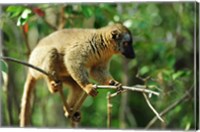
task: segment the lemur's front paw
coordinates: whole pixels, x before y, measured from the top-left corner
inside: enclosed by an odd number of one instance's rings
[[[59,91],[62,87],[62,82],[60,81],[53,81],[49,82],[51,83],[51,92],[53,93]]]
[[[87,84],[89,85],[86,85],[85,89],[86,93],[92,96],[93,97],[97,96],[98,92],[93,86],[92,84]]]
[[[118,91],[122,91],[123,90],[122,85],[122,84],[114,80],[110,80],[109,83],[109,85],[116,86],[116,90]]]

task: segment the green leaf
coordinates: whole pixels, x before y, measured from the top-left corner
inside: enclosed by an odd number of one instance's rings
[[[92,16],[93,14],[93,8],[88,6],[82,6],[82,8],[81,8],[84,16],[88,18]]]
[[[174,80],[180,77],[186,73],[183,71],[179,71],[177,72],[172,75],[172,79]]]
[[[2,71],[6,73],[8,73],[8,66],[6,62],[2,60],[0,60],[0,67],[1,71]]]
[[[149,67],[145,66],[143,66],[140,70],[139,72],[141,76],[142,75],[143,75],[149,72],[150,71]]]
[[[33,12],[29,9],[25,9],[19,18],[18,17],[17,26],[19,26],[24,25],[28,20],[29,19],[29,15]]]
[[[32,11],[29,9],[25,9],[22,14],[21,17],[25,19],[28,18],[29,14],[31,14]]]
[[[2,81],[3,79],[2,85],[3,83],[2,87],[3,91],[6,91],[7,90],[8,80],[8,66],[6,62],[2,60],[0,60],[0,71],[2,75]]]
[[[172,55],[170,54],[167,58],[168,62],[167,65],[171,67],[173,67],[176,61],[176,58]]]
[[[19,26],[24,25],[27,21],[28,20],[21,18],[23,17],[19,17],[17,21],[17,26]]]
[[[19,16],[21,14],[25,8],[22,6],[9,6],[6,10],[6,12],[10,13],[10,16],[11,18]]]
[[[73,9],[72,5],[69,5],[65,8],[65,12],[69,14],[72,14],[73,13]]]
[[[22,6],[9,6],[6,10],[6,12],[11,12],[22,11],[23,10]]]

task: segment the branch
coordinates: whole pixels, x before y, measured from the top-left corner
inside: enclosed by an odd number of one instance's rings
[[[43,70],[33,65],[26,62],[23,62],[23,61],[12,58],[8,57],[4,57],[0,56],[0,59],[7,61],[10,61],[18,63],[32,68],[48,76],[52,76],[50,74]]]
[[[150,108],[155,114],[160,121],[164,123],[164,121],[160,116],[156,110],[154,108],[150,102],[146,94],[144,92],[143,95],[147,103]]]
[[[107,94],[107,128],[110,128],[111,124],[111,111],[112,107],[111,100],[111,95],[109,91]]]
[[[146,93],[153,94],[159,96],[159,93],[148,89],[145,89],[146,86],[140,85],[136,85],[131,87],[127,86],[122,86],[122,90],[123,89],[122,91],[126,90],[134,91]],[[116,91],[117,86],[105,85],[94,85],[93,84],[94,88],[103,89],[115,89]]]
[[[193,87],[193,85],[182,97],[169,106],[165,109],[158,115],[163,116],[166,114],[171,110],[175,108],[175,107],[181,103],[187,98],[189,98],[187,97],[191,94],[188,94],[192,91]],[[148,124],[145,128],[148,129],[149,128],[157,121],[158,117],[156,115]]]
[[[119,90],[114,93],[110,94],[110,92],[108,92],[107,97],[107,128],[110,128],[111,124],[111,110],[112,106],[111,102],[111,98],[116,96],[120,94],[128,91],[129,90],[135,91],[142,92],[148,105],[151,109],[161,121],[161,122],[165,122],[164,121],[160,116],[158,113],[153,107],[147,97],[145,93],[149,93],[150,95],[153,94],[158,96],[160,94],[157,92],[146,89],[146,86],[140,85],[136,85],[132,87],[124,86],[122,86],[122,90]],[[97,88],[102,89],[115,89],[116,91],[117,87],[118,86],[102,85],[93,85],[93,86],[96,90]]]

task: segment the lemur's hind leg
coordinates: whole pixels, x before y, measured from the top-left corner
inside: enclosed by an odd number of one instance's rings
[[[71,77],[67,77],[64,79],[64,83],[65,83],[70,86],[70,91],[68,92],[71,92],[67,95],[69,95],[67,99],[67,103],[68,103],[71,110],[72,115],[70,116],[72,117],[70,117],[73,122],[79,122],[81,118],[81,115],[79,111],[80,107],[76,108],[78,107],[75,107],[77,104],[80,98],[84,93],[85,95],[85,91],[83,91],[83,90]],[[68,114],[65,110],[65,115],[68,116],[69,114],[69,112]],[[82,105],[81,103],[80,105]]]
[[[43,62],[44,66],[44,70],[50,74],[50,76],[45,76],[45,80],[46,80],[49,91],[52,93],[56,92],[62,88],[62,82],[59,76],[60,69],[59,65],[60,67],[60,59],[61,59],[59,54],[56,48],[54,48],[50,50],[47,54]]]

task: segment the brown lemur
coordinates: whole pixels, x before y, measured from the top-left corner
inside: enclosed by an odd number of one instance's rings
[[[121,53],[123,55],[127,58],[134,58],[135,55],[132,46],[132,36],[130,31],[126,27],[121,24],[113,24],[115,25],[108,26],[98,29],[65,29],[57,31],[49,35],[41,40],[31,53],[29,60],[29,63],[42,69],[46,71],[52,75],[52,77],[48,77],[41,73],[36,70],[29,68],[27,78],[25,83],[24,90],[21,107],[22,107],[20,117],[26,117],[20,120],[20,126],[28,125],[29,121],[30,112],[28,109],[30,105],[30,99],[29,97],[36,81],[40,78],[45,78],[49,90],[52,94],[62,88],[62,83],[72,86],[70,88],[71,91],[68,96],[67,101],[72,111],[76,112],[79,109],[73,109],[82,94],[86,93],[94,97],[98,93],[89,80],[89,74],[97,81],[101,84],[110,85],[119,85],[120,83],[113,79],[109,72],[109,62],[113,54]]]

